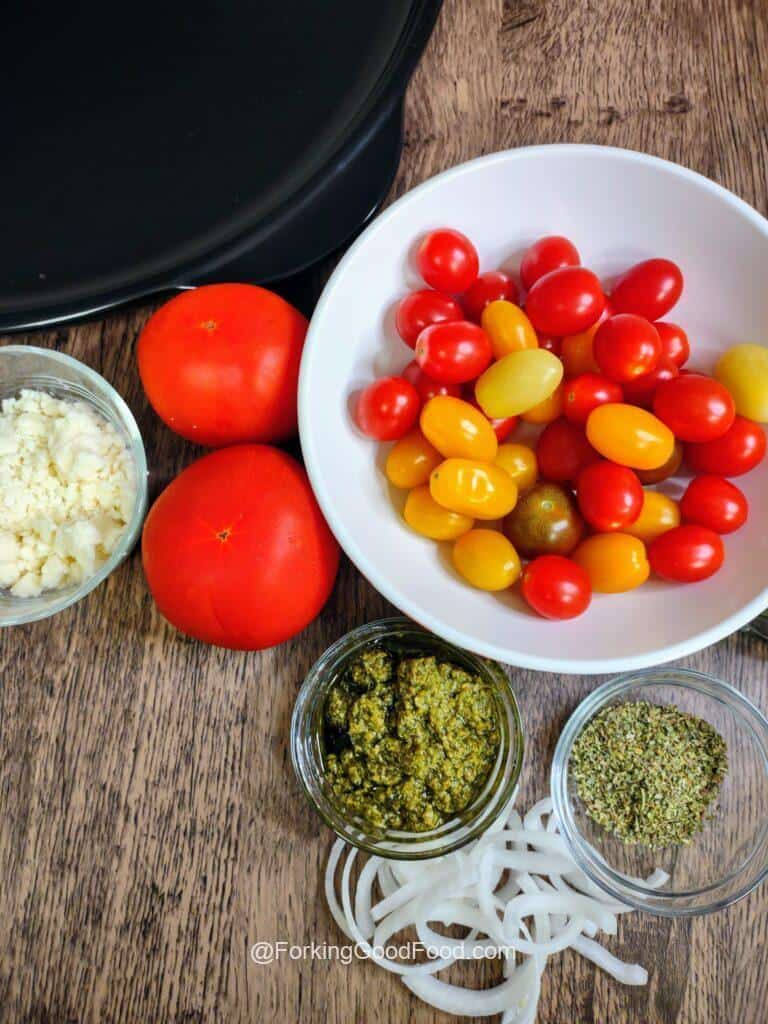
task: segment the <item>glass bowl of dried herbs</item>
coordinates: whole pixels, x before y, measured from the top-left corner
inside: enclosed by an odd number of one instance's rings
[[[706,674],[670,667],[634,672],[604,683],[579,705],[567,723],[556,748],[551,776],[554,805],[564,838],[576,860],[591,881],[621,903],[665,917],[691,916],[720,910],[748,894],[768,875],[768,722],[763,714],[733,687]]]

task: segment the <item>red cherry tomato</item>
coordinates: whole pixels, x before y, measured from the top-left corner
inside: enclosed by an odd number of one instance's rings
[[[667,357],[680,368],[686,363],[690,355],[690,346],[686,332],[679,326],[673,323],[663,321],[659,321],[654,324],[661,340],[662,348],[662,357]]]
[[[697,473],[717,474],[730,477],[743,475],[757,466],[766,454],[766,439],[764,431],[758,424],[737,414],[731,427],[720,437],[709,442],[687,444],[684,451],[685,459],[690,468]]]
[[[454,294],[465,292],[473,283],[478,276],[479,266],[478,254],[474,246],[466,236],[454,229],[443,228],[431,232],[425,236],[418,249],[416,259],[418,270],[426,283],[438,291]]]
[[[480,411],[489,421],[493,429],[499,444],[504,443],[516,427],[518,422],[518,417],[514,416],[505,418],[492,418],[487,416],[472,393],[467,395],[464,400]]]
[[[678,366],[666,356],[662,356],[654,369],[650,372],[625,383],[624,388],[625,400],[629,403],[649,409],[653,406],[653,401],[657,388],[662,381],[670,380],[678,376],[679,372]]]
[[[425,327],[438,323],[456,321],[464,319],[464,313],[458,302],[452,297],[430,289],[422,289],[413,292],[403,298],[398,305],[396,313],[396,327],[401,337],[410,347],[414,348],[419,335]]]
[[[518,300],[518,291],[516,283],[510,275],[502,271],[490,271],[482,274],[476,279],[462,297],[462,305],[468,318],[479,323],[484,309],[489,303],[499,300],[505,300],[516,304]]]
[[[580,265],[580,256],[575,246],[566,238],[562,236],[552,235],[539,238],[525,253],[521,262],[520,272],[523,285],[526,290],[530,289],[537,280],[553,270],[565,267]]]
[[[735,405],[732,397],[725,387],[713,378],[698,373],[684,373],[659,385],[654,396],[653,409],[656,416],[669,427],[679,440],[691,442],[707,442],[721,437],[733,424],[735,416]]]
[[[611,294],[611,303],[617,313],[632,313],[653,321],[661,319],[677,302],[683,290],[683,276],[678,266],[670,260],[655,258],[638,263],[625,272],[616,283]]]
[[[585,425],[590,412],[598,406],[607,403],[620,403],[624,401],[624,391],[618,383],[598,374],[583,373],[567,382],[564,389],[563,404],[564,414],[569,421],[578,425]]]
[[[601,458],[588,442],[584,430],[562,418],[547,425],[539,437],[536,450],[540,476],[544,479],[559,483],[575,482],[584,468]]]
[[[382,441],[396,440],[402,437],[412,429],[417,420],[421,405],[417,391],[413,385],[401,377],[392,376],[380,379],[367,386],[360,394],[356,405],[355,418],[359,429],[369,437]]]
[[[561,357],[562,349],[562,339],[556,337],[541,335],[537,335],[539,347],[551,352],[556,356]]]
[[[690,523],[708,528],[719,534],[731,533],[740,528],[748,519],[748,502],[742,491],[732,483],[721,476],[706,475],[697,477],[689,484],[680,502],[680,511],[683,522]]]
[[[661,343],[656,329],[647,319],[631,314],[618,314],[606,320],[599,327],[593,340],[593,354],[602,373],[616,381],[625,382],[649,373],[656,367],[661,353]]]
[[[701,581],[713,575],[721,567],[724,557],[723,543],[719,535],[710,529],[696,525],[683,525],[663,533],[652,542],[648,549],[648,556],[651,567],[656,574],[667,580],[686,583]]]
[[[414,359],[403,370],[402,377],[414,386],[423,405],[432,398],[439,395],[446,395],[454,397],[462,397],[462,385],[450,383],[449,384],[436,382],[424,372]]]
[[[486,333],[478,326],[467,320],[429,326],[420,334],[416,346],[416,360],[427,375],[440,383],[462,383],[475,379],[489,366],[493,357],[491,342]]]
[[[601,532],[616,531],[628,526],[637,521],[643,506],[644,494],[642,486],[636,474],[630,469],[605,460],[586,466],[580,473],[577,484],[577,496],[579,507],[586,521],[595,529]]]
[[[528,563],[522,574],[521,591],[523,598],[537,613],[546,618],[558,620],[573,618],[581,614],[589,607],[592,592],[589,578],[585,570],[570,559],[560,555],[543,555]]]
[[[571,266],[554,270],[539,278],[532,287],[526,299],[525,311],[537,332],[558,337],[582,333],[598,321],[605,305],[605,299],[598,278],[588,268]]]

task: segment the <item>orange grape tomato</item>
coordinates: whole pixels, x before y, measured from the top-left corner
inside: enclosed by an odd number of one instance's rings
[[[476,380],[475,397],[487,416],[494,418],[520,415],[549,398],[563,379],[563,365],[560,359],[545,349],[536,348],[513,352],[494,363]]]
[[[538,347],[538,339],[535,331],[524,311],[514,303],[504,300],[498,300],[488,304],[483,311],[481,317],[481,325],[491,341],[494,356],[497,360],[512,352]]]
[[[493,520],[507,515],[516,504],[518,493],[517,486],[505,471],[496,465],[458,458],[449,458],[434,470],[430,477],[430,493],[438,504],[455,512],[478,519]]]
[[[565,375],[569,378],[579,376],[585,373],[591,373],[600,374],[600,370],[594,357],[593,350],[593,340],[598,328],[599,324],[595,324],[586,331],[579,334],[568,336],[562,339],[561,351],[560,355],[565,368]]]
[[[680,524],[680,510],[677,502],[663,493],[652,491],[645,491],[642,508],[638,519],[630,525],[625,527],[623,532],[635,537],[645,543],[649,543],[666,531],[676,527]]]
[[[493,461],[499,446],[492,425],[482,411],[469,403],[451,396],[436,396],[426,403],[421,412],[420,425],[424,437],[445,457],[471,458],[483,461]]]
[[[480,528],[469,531],[456,541],[453,547],[452,556],[455,568],[471,585],[479,589],[490,591],[497,591],[509,588],[519,577],[521,569],[520,559],[512,543],[502,534],[494,530]]]
[[[538,476],[538,468],[536,454],[529,446],[517,443],[508,443],[500,445],[494,462],[506,472],[516,484],[520,492],[530,487],[535,483]]]
[[[472,528],[474,522],[471,518],[448,509],[436,503],[431,495],[429,485],[425,484],[410,491],[407,497],[403,513],[406,523],[416,532],[431,539],[439,541],[455,540]]]
[[[643,542],[638,538],[622,532],[596,534],[583,541],[572,554],[572,559],[586,571],[590,579],[593,591],[600,593],[619,593],[631,590],[643,584],[648,578],[650,569]]]
[[[564,398],[564,384],[562,381],[549,397],[523,414],[521,418],[525,422],[538,425],[548,424],[559,418],[563,414]]]
[[[654,415],[646,410],[623,403],[606,403],[594,409],[587,419],[586,432],[588,440],[597,451],[606,458],[619,464],[642,470],[653,470],[662,466],[673,456],[675,440],[671,430]]]
[[[391,448],[386,461],[385,473],[392,486],[409,490],[428,482],[431,472],[442,461],[443,457],[424,436],[419,428],[415,428]]]

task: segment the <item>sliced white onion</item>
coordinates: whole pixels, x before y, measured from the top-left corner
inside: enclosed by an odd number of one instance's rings
[[[459,1016],[487,1016],[518,1008],[523,1009],[535,998],[536,974],[535,962],[531,961],[514,971],[508,979],[491,989],[475,990],[449,984],[432,977],[416,978],[403,978],[404,984],[424,1001],[435,1008]]]

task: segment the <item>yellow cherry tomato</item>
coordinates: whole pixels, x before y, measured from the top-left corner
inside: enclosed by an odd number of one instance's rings
[[[563,365],[558,358],[546,349],[537,348],[518,351],[505,356],[490,366],[477,380],[475,391],[476,398],[483,411],[491,418],[503,418],[520,415],[543,402],[551,396],[563,379]]]
[[[594,592],[603,593],[619,593],[634,589],[646,581],[649,575],[650,569],[643,542],[637,538],[621,532],[613,532],[593,535],[582,542],[575,550],[570,557],[587,572]]]
[[[463,400],[449,396],[436,396],[427,402],[421,412],[420,427],[427,440],[446,458],[454,457],[475,459],[481,461],[493,461],[498,448],[497,438],[487,417],[478,409]]]
[[[522,414],[521,418],[525,422],[538,425],[543,425],[554,421],[562,415],[564,386],[562,382],[552,394],[542,402]]]
[[[509,301],[498,300],[488,304],[483,311],[481,318],[481,326],[490,338],[495,359],[499,359],[512,352],[528,349],[539,348],[537,335],[527,316],[520,307]]]
[[[762,423],[768,422],[768,347],[756,344],[743,343],[732,347],[719,360],[715,369],[715,376],[727,389],[733,397],[738,414]]]
[[[529,488],[536,482],[538,475],[538,467],[536,455],[533,449],[525,445],[517,443],[506,443],[499,446],[494,463],[505,471],[517,485],[519,492]]]
[[[680,513],[678,503],[664,494],[653,491],[645,491],[642,509],[639,518],[632,524],[624,528],[625,532],[648,544],[663,533],[680,525]]]
[[[493,530],[481,528],[470,530],[455,542],[452,553],[453,561],[457,570],[470,584],[479,589],[490,591],[497,591],[509,588],[517,579],[521,570],[520,559],[511,542],[502,534]]]
[[[517,500],[518,490],[516,485],[505,471],[498,466],[466,459],[449,458],[433,471],[430,477],[430,493],[438,504],[455,512],[478,519],[489,520],[501,518],[513,509]]]
[[[675,439],[670,429],[649,411],[624,403],[607,403],[594,409],[589,415],[586,426],[587,438],[594,448],[607,459],[635,469],[650,470],[663,466],[673,455]]]
[[[429,485],[425,484],[410,491],[407,497],[403,513],[406,523],[416,532],[434,540],[443,541],[456,539],[471,529],[474,521],[465,515],[452,511],[440,505],[432,498]]]
[[[593,340],[598,328],[599,324],[595,324],[586,331],[575,335],[567,336],[562,339],[561,356],[565,369],[565,374],[569,378],[586,373],[601,373],[593,354]]]
[[[399,488],[410,489],[427,483],[432,470],[443,460],[443,456],[427,440],[417,427],[397,442],[389,452],[385,467],[385,473],[390,483]]]

